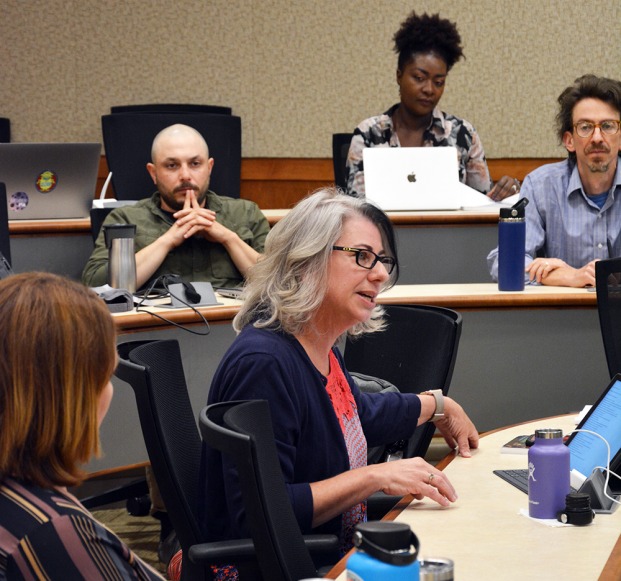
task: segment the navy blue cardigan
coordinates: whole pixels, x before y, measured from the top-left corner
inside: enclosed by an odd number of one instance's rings
[[[313,514],[313,500],[309,483],[326,479],[349,470],[349,460],[342,432],[325,388],[326,379],[315,367],[298,341],[289,335],[249,326],[245,327],[227,351],[214,376],[207,403],[252,399],[265,399],[269,401],[278,453],[290,500],[303,534],[310,534]],[[208,540],[220,540],[247,537],[242,500],[232,464],[223,460],[221,454],[205,446],[201,467],[199,516]],[[369,394],[360,392],[346,370],[346,376],[357,404],[362,427],[369,446],[385,444],[411,435],[420,415],[420,400],[416,395],[395,393]],[[340,535],[342,520],[338,517],[311,531]],[[340,365],[344,369],[341,353],[334,349]]]

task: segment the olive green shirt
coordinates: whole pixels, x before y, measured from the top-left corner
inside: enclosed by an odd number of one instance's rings
[[[171,251],[147,284],[164,274],[177,274],[189,282],[211,282],[214,287],[233,287],[242,285],[243,278],[225,249],[221,244],[208,241],[201,236],[193,236]],[[236,232],[241,239],[258,252],[263,252],[265,239],[269,231],[269,225],[265,217],[254,202],[217,195],[208,190],[206,207],[214,211],[218,222],[230,230]],[[149,245],[166,232],[174,224],[174,218],[160,209],[160,196],[157,191],[151,198],[141,200],[135,204],[114,209],[105,219],[104,224],[136,224],[135,251],[137,252]],[[84,269],[82,276],[83,283],[89,286],[100,286],[108,283],[108,250],[104,243],[103,226],[95,243],[95,248]]]

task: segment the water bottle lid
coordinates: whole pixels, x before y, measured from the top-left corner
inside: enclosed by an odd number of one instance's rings
[[[535,437],[543,439],[551,439],[562,438],[563,434],[561,429],[553,429],[548,428],[544,429],[535,429]]]
[[[381,561],[389,564],[402,566],[410,564],[416,560],[420,544],[418,539],[407,524],[403,523],[376,521],[357,524],[353,538],[354,546]]]
[[[499,213],[500,219],[504,220],[509,219],[521,219],[525,218],[525,208],[528,203],[528,198],[522,198],[511,207],[509,208],[501,208]]]

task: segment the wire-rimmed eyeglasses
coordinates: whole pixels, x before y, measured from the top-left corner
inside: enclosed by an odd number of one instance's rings
[[[333,250],[355,253],[356,263],[363,268],[371,270],[378,262],[382,263],[389,275],[391,274],[395,266],[396,262],[394,258],[390,256],[381,256],[368,249],[364,249],[339,246],[332,246]]]
[[[573,126],[577,134],[581,137],[585,138],[590,136],[594,132],[595,128],[600,128],[601,133],[608,135],[615,135],[619,130],[621,125],[621,121],[617,120],[605,120],[600,123],[595,123],[588,121],[580,121],[574,124]]]

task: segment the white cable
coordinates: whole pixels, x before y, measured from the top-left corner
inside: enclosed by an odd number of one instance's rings
[[[607,440],[600,434],[591,430],[583,429],[576,429],[571,431],[572,433],[579,432],[588,433],[597,437],[601,439],[604,443],[606,447],[607,453],[607,467],[598,466],[594,467],[591,473],[592,475],[597,469],[606,470],[606,476],[603,493],[605,497],[614,502],[621,505],[621,501],[614,498],[607,493],[608,486],[611,472],[616,478],[621,479],[621,477],[613,472],[610,471],[610,446]]]

